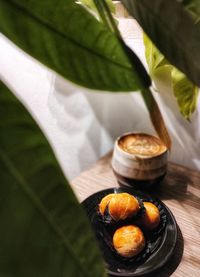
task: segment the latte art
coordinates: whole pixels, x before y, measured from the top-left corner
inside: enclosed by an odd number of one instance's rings
[[[157,138],[150,135],[139,133],[141,134],[130,134],[123,137],[119,140],[118,144],[122,150],[123,150],[131,154],[139,155],[144,156],[155,156],[159,155],[167,150],[166,146]]]
[[[124,150],[130,153],[134,154],[147,155],[151,155],[159,152],[160,146],[155,143],[154,142],[150,144],[149,143],[146,139],[141,139],[140,141],[134,140],[136,141],[132,141],[131,145],[130,145],[126,147],[128,148],[124,147]]]

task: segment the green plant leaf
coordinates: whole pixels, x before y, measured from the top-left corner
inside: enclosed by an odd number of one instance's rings
[[[178,103],[181,114],[187,119],[189,119],[191,115],[195,110],[197,105],[197,101],[199,89],[181,72],[176,68],[170,64],[167,60],[154,45],[147,35],[143,34],[143,38],[145,47],[145,53],[146,59],[149,69],[150,74],[154,80],[154,78],[162,79],[162,83],[166,81],[165,77],[169,73],[171,76],[171,80],[174,93]]]
[[[198,97],[199,93],[199,88],[197,87],[189,80],[187,78],[184,74],[175,68],[173,66],[172,73],[172,82],[173,86],[174,94],[177,100],[181,114],[187,119],[189,120],[192,113],[196,110]]]
[[[183,3],[185,1],[169,0],[156,0],[152,1],[146,0],[122,0],[128,10],[137,20],[145,32],[157,47],[164,55],[168,59],[170,63],[176,66],[180,70],[186,74],[190,80],[198,86],[200,85],[200,27],[192,17]]]
[[[145,33],[143,33],[143,40],[145,47],[145,55],[149,70],[150,74],[153,78],[154,74],[156,74],[158,70],[167,64],[169,64],[165,57],[159,51]]]
[[[96,89],[114,91],[132,91],[149,86],[150,80],[144,68],[137,57],[134,61],[134,66],[129,60],[121,46],[117,37],[102,24],[98,21],[80,5],[76,4],[74,0],[58,0],[60,1],[48,0],[39,1],[31,0],[0,0],[0,31],[4,34],[22,49],[40,61],[66,78],[78,84],[89,88]],[[137,69],[138,65],[142,68],[144,73],[141,77]]]
[[[0,276],[33,277],[59,277],[63,276],[72,277],[106,276],[104,265],[95,240],[86,216],[80,205],[76,199],[61,170],[46,139],[39,128],[23,106],[1,82],[0,85],[0,185],[0,218],[1,222],[0,235]]]

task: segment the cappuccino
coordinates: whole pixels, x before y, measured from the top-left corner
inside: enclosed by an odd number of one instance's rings
[[[118,142],[119,147],[124,151],[128,153],[146,157],[152,157],[157,156],[163,153],[167,150],[166,146],[157,138],[153,136],[146,134],[141,134],[129,134],[125,136],[120,138]]]
[[[158,184],[162,180],[166,173],[167,169],[167,157],[168,151],[166,146],[162,142],[159,138],[147,134],[141,133],[129,133],[123,135],[116,140],[113,154],[112,163],[112,167],[120,185],[125,185],[137,187],[141,189]]]

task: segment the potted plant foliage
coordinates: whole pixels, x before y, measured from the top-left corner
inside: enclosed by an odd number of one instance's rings
[[[1,241],[0,254],[0,276],[36,277],[53,276],[106,276],[105,266],[86,216],[67,182],[45,137],[31,116],[20,102],[2,82],[0,88],[0,113],[1,117],[0,130],[0,203],[1,207],[0,212],[1,225],[0,232]],[[42,1],[24,0],[0,0],[0,31],[19,47],[39,61],[67,79],[79,85],[92,89],[104,90],[116,92],[121,91],[127,92],[136,90],[140,90],[155,128],[162,140],[170,147],[170,139],[158,106],[151,92],[151,79],[139,59],[123,41],[105,0],[94,0],[93,4],[98,14],[98,20],[84,8],[73,0],[46,0]],[[200,57],[199,53],[200,45],[200,30],[199,25],[200,7],[197,1],[156,0],[152,1],[144,0],[121,0],[127,9],[136,19],[150,38],[166,58],[159,53],[146,37],[147,52],[151,48],[155,59],[153,63],[149,60],[150,72],[153,76],[157,69],[170,62],[185,74],[191,82],[195,99],[197,93],[196,88],[200,83]],[[172,70],[173,80],[181,80],[180,73]],[[185,116],[189,117],[195,105],[190,109],[182,111]]]

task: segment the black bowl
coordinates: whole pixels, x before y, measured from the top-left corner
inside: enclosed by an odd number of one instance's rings
[[[174,217],[170,210],[165,205],[163,202],[139,191],[134,190],[131,188],[112,188],[110,189],[102,190],[88,197],[82,204],[86,211],[96,235],[102,253],[107,266],[108,274],[115,276],[142,276],[154,272],[165,264],[169,259],[173,253],[177,239],[177,225]],[[144,232],[147,243],[145,249],[137,256],[131,259],[127,259],[123,258],[116,253],[112,246],[112,232],[99,220],[98,209],[98,205],[103,197],[110,193],[120,193],[122,192],[127,192],[145,201],[154,203],[159,209],[161,213],[161,223],[157,229],[151,233],[146,233]]]

